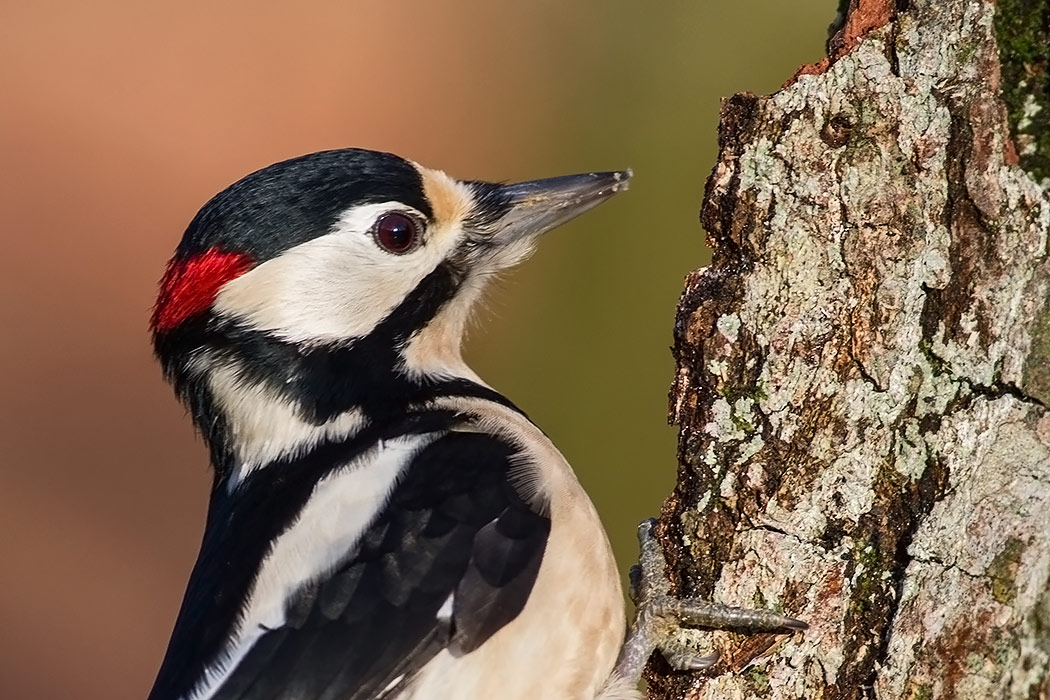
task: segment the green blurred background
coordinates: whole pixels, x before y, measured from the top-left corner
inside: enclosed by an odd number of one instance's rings
[[[718,100],[737,91],[772,92],[802,63],[818,61],[838,0],[441,2],[187,3],[167,6],[125,0],[30,2],[0,1],[0,290],[0,410],[0,697],[16,700],[126,700],[145,697],[163,652],[200,539],[209,481],[205,453],[151,360],[145,329],[156,281],[188,220],[209,196],[254,168],[304,152],[350,145],[390,150],[465,178],[513,180],[630,166],[636,174],[630,191],[548,237],[538,255],[495,288],[467,347],[478,373],[521,405],[561,448],[596,501],[625,571],[635,556],[634,525],[657,512],[675,477],[674,433],[665,420],[673,313],[684,274],[708,261],[697,217],[705,179],[715,159]]]

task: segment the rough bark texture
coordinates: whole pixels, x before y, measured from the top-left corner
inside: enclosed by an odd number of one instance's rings
[[[689,276],[675,327],[678,372],[671,394],[671,418],[681,429],[679,481],[658,525],[677,592],[741,606],[778,608],[811,624],[805,634],[745,636],[721,632],[694,635],[701,650],[722,652],[722,661],[705,674],[673,673],[657,659],[649,667],[651,694],[661,698],[1050,698],[1050,375],[1050,265],[1047,260],[1050,201],[1044,188],[1050,131],[1046,126],[1048,10],[1041,0],[862,0],[852,0],[839,17],[825,62],[805,69],[770,98],[739,94],[723,104],[719,160],[707,184],[702,220],[714,252],[712,265]],[[1000,60],[997,36],[1014,46]]]

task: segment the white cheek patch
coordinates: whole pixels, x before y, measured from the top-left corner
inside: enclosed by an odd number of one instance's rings
[[[338,415],[320,425],[309,423],[302,418],[296,406],[265,385],[245,381],[238,365],[214,363],[206,378],[216,403],[228,421],[233,450],[238,459],[227,488],[232,491],[252,472],[279,459],[296,458],[323,441],[347,439],[366,425],[367,421],[359,410],[352,410]]]
[[[213,309],[220,314],[239,319],[253,328],[270,332],[287,341],[313,343],[336,342],[366,335],[399,305],[418,284],[443,261],[459,241],[459,229],[427,230],[422,245],[409,253],[397,256],[379,248],[372,235],[371,228],[378,217],[389,211],[412,212],[410,208],[396,201],[355,207],[342,214],[330,233],[294,247],[256,267],[224,286],[217,296]]]

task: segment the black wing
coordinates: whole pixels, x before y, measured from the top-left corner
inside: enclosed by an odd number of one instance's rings
[[[263,634],[211,697],[217,700],[272,700],[280,697],[301,700],[355,700],[381,697],[385,690],[403,682],[445,647],[455,654],[469,653],[520,613],[534,584],[550,529],[549,518],[524,501],[509,480],[514,446],[487,434],[452,432],[427,445],[412,461],[388,505],[372,525],[346,563],[327,578],[298,591],[288,599],[286,625]],[[179,696],[162,694],[150,695],[152,700]]]

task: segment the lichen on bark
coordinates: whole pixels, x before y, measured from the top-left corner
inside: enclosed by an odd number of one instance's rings
[[[654,697],[883,698],[1050,698],[1050,616],[1050,427],[1040,354],[1046,347],[1047,248],[1050,214],[1048,195],[1013,159],[1006,108],[1000,100],[994,5],[984,0],[856,1],[834,41],[840,52],[767,98],[739,94],[723,104],[719,158],[707,186],[702,218],[714,254],[711,266],[688,277],[675,328],[676,379],[671,392],[671,419],[680,427],[679,484],[665,506],[659,529],[680,594],[707,596],[729,604],[773,607],[809,621],[811,630],[796,636],[714,634],[704,637],[705,652],[719,650],[724,660],[706,675],[675,674],[656,660],[649,672]]]
[[[1050,176],[1050,78],[1050,0],[998,0],[995,23],[1002,73],[1002,98],[1005,103],[1020,165],[1043,185]]]

